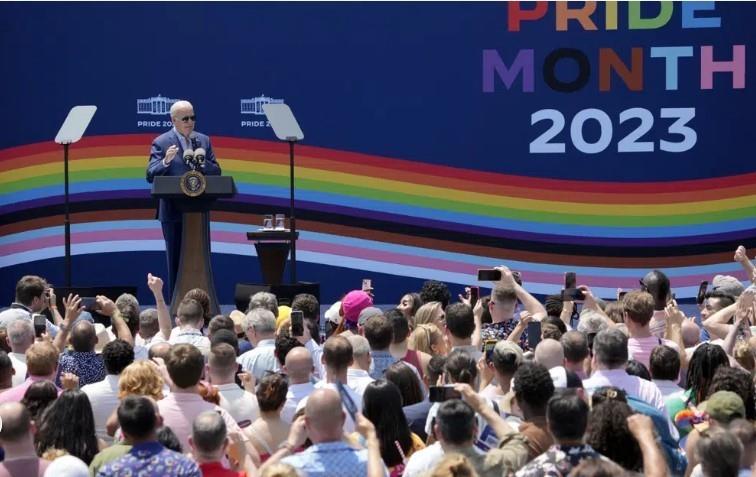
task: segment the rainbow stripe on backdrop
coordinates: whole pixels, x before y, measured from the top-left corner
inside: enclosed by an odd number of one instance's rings
[[[617,287],[635,288],[638,278],[651,268],[661,267],[672,277],[678,297],[694,296],[699,282],[721,272],[745,278],[731,257],[737,243],[756,247],[756,173],[714,179],[649,183],[610,183],[533,178],[470,170],[300,145],[297,151],[296,183],[299,224],[298,260],[309,262],[419,278],[435,277],[453,283],[468,284],[476,269],[503,262],[520,271],[536,293],[554,293],[561,286],[563,270],[574,270],[602,295],[613,296]],[[151,134],[88,137],[71,148],[71,198],[78,214],[73,219],[73,254],[163,250],[163,242],[144,174]],[[50,142],[0,150],[0,268],[63,255],[62,219],[63,169],[60,147]],[[222,253],[253,255],[245,233],[256,228],[266,208],[288,204],[288,157],[285,145],[272,142],[214,136],[214,149],[225,174],[234,176],[239,193],[233,200],[217,202],[219,212],[213,212],[213,251]]]

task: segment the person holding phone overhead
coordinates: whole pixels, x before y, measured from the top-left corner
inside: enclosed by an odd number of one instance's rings
[[[545,317],[547,313],[543,305],[515,280],[513,272],[504,266],[494,268],[502,274],[499,279],[494,281],[494,286],[489,304],[489,309],[493,322],[484,324],[481,331],[481,340],[502,340],[507,338],[514,330],[518,322],[515,317],[518,300],[530,314],[534,321],[539,321]],[[527,329],[519,339],[519,344],[523,350],[531,350],[528,342]]]
[[[192,104],[184,100],[180,100],[171,105],[170,112],[173,128],[153,140],[146,176],[147,182],[152,183],[155,176],[180,176],[193,169],[207,175],[221,175],[221,169],[216,159],[209,137],[194,130],[196,118]],[[171,200],[160,199],[157,217],[161,224],[166,245],[168,268],[168,295],[169,303],[177,277],[181,247],[182,214]]]

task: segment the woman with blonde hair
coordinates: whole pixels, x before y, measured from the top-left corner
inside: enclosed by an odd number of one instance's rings
[[[443,332],[434,324],[419,324],[410,335],[408,339],[408,348],[414,350],[423,352],[433,356],[445,356],[448,352],[448,347]]]
[[[164,381],[156,364],[149,361],[135,361],[123,369],[119,377],[119,392],[118,396],[120,400],[132,395],[145,396],[149,397],[156,401],[161,400],[164,396]],[[108,419],[106,425],[106,431],[108,435],[115,436],[119,426],[117,415],[117,410],[114,410]]]
[[[433,301],[425,304],[420,307],[415,314],[414,325],[417,326],[421,324],[435,324],[440,330],[444,331],[446,326],[444,310],[441,303],[437,301]]]
[[[120,375],[119,380],[119,398],[122,399],[130,395],[138,395],[150,397],[156,401],[163,398],[163,393],[164,381],[156,365],[148,361],[136,361],[125,368]]]

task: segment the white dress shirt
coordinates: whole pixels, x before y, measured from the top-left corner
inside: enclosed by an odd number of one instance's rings
[[[169,343],[172,345],[185,343],[193,345],[199,349],[203,356],[207,356],[210,351],[210,339],[203,335],[201,331],[193,328],[187,328],[181,330],[176,333],[172,333]]]
[[[367,386],[374,380],[367,371],[361,369],[349,368],[347,371],[347,386],[357,393],[359,396],[360,400],[362,400]]]
[[[246,352],[237,358],[237,362],[242,366],[243,370],[254,375],[258,381],[264,377],[266,371],[275,371],[279,370],[279,365],[274,353],[275,347],[275,339],[266,339],[258,342],[257,346],[251,350]]]
[[[12,386],[16,386],[22,384],[26,380],[27,368],[26,361],[26,357],[24,353],[12,353],[14,352],[8,354],[12,364],[15,373],[12,378]]]
[[[253,423],[259,416],[259,407],[257,399],[255,395],[246,391],[235,383],[229,383],[215,386],[218,390],[220,397],[219,405],[224,409],[239,423],[247,420]]]
[[[306,397],[315,389],[315,385],[310,382],[306,382],[308,383],[294,384],[289,385],[285,403],[281,415],[281,419],[285,422],[289,423],[293,422],[294,414],[295,416],[300,401]]]
[[[119,388],[119,375],[107,374],[104,380],[83,386],[81,389],[89,398],[94,417],[96,436],[102,439],[108,444],[112,444],[113,438],[106,433],[106,424],[108,419],[113,412],[119,405],[120,401],[118,396]]]
[[[322,362],[322,355],[323,353],[322,348],[315,340],[311,339],[305,343],[305,348],[310,352],[314,368],[314,376],[318,379],[325,379],[325,368]]]
[[[645,380],[636,376],[630,375],[623,369],[614,369],[610,370],[595,370],[589,379],[583,380],[583,386],[585,390],[592,394],[595,389],[605,386],[612,386],[622,389],[628,394],[646,402],[654,407],[662,413],[666,415],[666,411],[662,394],[657,385],[650,381]]]

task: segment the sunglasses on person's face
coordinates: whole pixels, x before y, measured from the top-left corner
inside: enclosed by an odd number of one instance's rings
[[[194,115],[190,115],[192,116],[186,116],[181,118],[181,121],[185,123],[190,121],[188,120],[190,120],[194,122],[196,120],[196,116]]]

